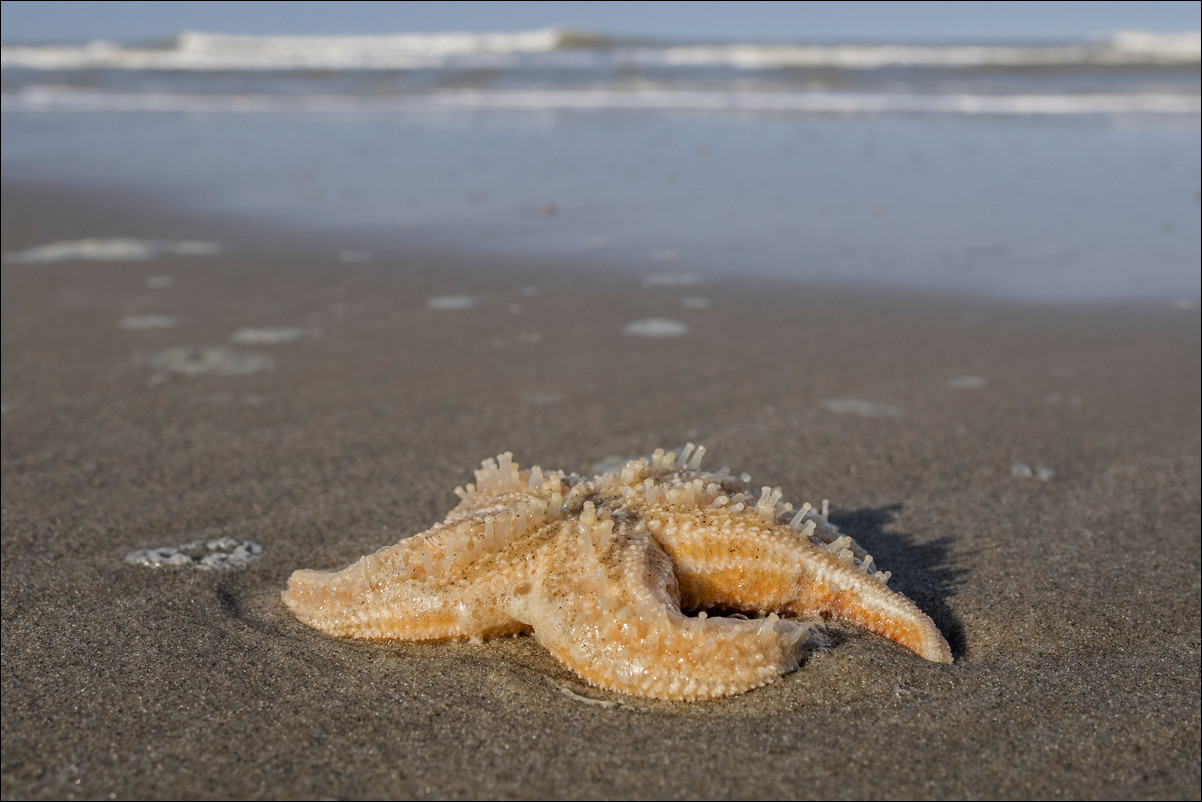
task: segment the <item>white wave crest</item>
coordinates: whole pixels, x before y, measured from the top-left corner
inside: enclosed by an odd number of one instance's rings
[[[1106,39],[1071,44],[967,45],[860,44],[662,44],[614,40],[590,34],[550,28],[510,33],[419,33],[342,36],[261,36],[183,32],[168,46],[134,46],[99,40],[76,46],[7,45],[0,47],[0,67],[50,70],[98,69],[199,71],[398,70],[467,66],[506,68],[525,65],[596,66],[596,60],[569,58],[587,48],[605,65],[668,67],[716,66],[752,70],[819,68],[857,70],[890,67],[935,67],[939,68],[1164,65],[1187,65],[1202,62],[1202,40],[1197,32],[1164,34],[1135,31],[1118,32]]]
[[[750,70],[801,68],[874,69],[889,67],[931,67],[954,68],[992,67],[1059,67],[1077,65],[1115,66],[1150,64],[1195,64],[1202,61],[1202,45],[1198,34],[1156,34],[1140,32],[1122,32],[1105,42],[1061,45],[860,45],[848,44],[826,45],[764,45],[760,44],[694,45],[665,48],[660,56],[665,64],[680,66],[725,66]]]
[[[1114,34],[1111,38],[1111,45],[1114,50],[1142,58],[1147,61],[1165,63],[1199,63],[1202,50],[1202,33],[1155,33],[1143,31],[1123,31]]]
[[[550,52],[559,48],[575,35],[565,31],[545,29],[511,33],[466,33],[404,34],[369,36],[272,36],[224,35],[195,32],[181,33],[170,47],[127,46],[100,40],[77,46],[29,46],[7,45],[0,48],[0,66],[53,70],[101,69],[138,70],[358,70],[436,68],[457,57],[481,57]]]

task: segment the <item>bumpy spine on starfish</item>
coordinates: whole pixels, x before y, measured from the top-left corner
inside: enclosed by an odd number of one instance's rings
[[[534,591],[513,604],[512,613],[531,626],[538,641],[592,685],[612,690],[665,699],[698,699],[738,693],[774,680],[780,673],[797,666],[796,646],[810,631],[801,623],[780,620],[775,613],[760,621],[686,616],[681,612],[679,590],[670,561],[644,527],[637,523],[615,528],[615,521],[586,502],[577,522],[567,536],[559,539],[535,576]]]
[[[907,598],[886,588],[890,573],[873,570],[873,557],[826,519],[826,501],[821,516],[807,503],[791,517],[792,504],[781,503],[781,489],[762,487],[758,496],[746,482],[732,493],[723,492],[720,477],[699,472],[699,460],[685,462],[686,470],[679,470],[671,452],[656,451],[651,460],[630,461],[616,476],[617,489],[609,488],[629,505],[636,496],[640,519],[674,563],[684,607],[732,609],[762,613],[781,611],[800,618],[818,616],[846,621],[893,640],[931,661],[951,663],[951,650],[933,622]]]

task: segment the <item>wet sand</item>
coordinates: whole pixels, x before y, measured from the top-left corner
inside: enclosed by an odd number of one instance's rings
[[[6,798],[465,797],[1199,798],[1200,790],[1200,332],[1198,308],[1022,306],[770,283],[645,286],[637,274],[579,272],[560,265],[471,264],[369,244],[370,259],[345,253],[358,245],[183,217],[160,205],[57,188],[4,184],[3,251],[98,236],[221,242],[221,254],[162,251],[144,260],[3,263],[2,796]],[[828,646],[771,686],[718,701],[673,704],[592,690],[527,636],[475,644],[376,644],[331,640],[293,621],[277,596],[296,567],[336,567],[440,520],[480,459],[511,449],[520,463],[584,472],[608,455],[636,455],[690,441],[706,444],[712,466],[729,465],[800,500],[831,499],[834,520],[861,542],[950,639],[956,664],[934,666],[875,636],[832,627]],[[127,564],[129,552],[224,537],[261,545],[261,558],[225,571]],[[675,337],[626,334],[628,323],[659,319],[685,324],[634,327]]]

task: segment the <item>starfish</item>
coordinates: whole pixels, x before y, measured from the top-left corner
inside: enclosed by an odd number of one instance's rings
[[[366,556],[341,571],[297,570],[281,599],[300,621],[330,635],[377,640],[428,641],[487,638],[530,631],[555,657],[589,683],[610,690],[663,699],[699,699],[739,693],[764,684],[795,668],[811,621],[826,617],[848,622],[888,638],[933,662],[951,663],[950,648],[932,621],[908,598],[887,588],[888,573],[876,570],[871,555],[826,519],[827,506],[783,504],[780,488],[756,488],[743,478],[699,469],[704,449],[689,444],[679,455],[659,449],[650,457],[628,461],[619,471],[590,478],[539,469],[520,470],[509,452],[483,462],[474,484],[455,488],[461,500],[441,524]]]

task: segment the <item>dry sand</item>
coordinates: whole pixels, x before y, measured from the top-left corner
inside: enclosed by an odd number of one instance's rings
[[[478,265],[375,249],[372,260],[338,260],[349,244],[172,217],[165,209],[59,189],[4,185],[3,251],[100,235],[223,242],[222,254],[162,252],[142,261],[74,261],[3,264],[2,794],[4,798],[455,797],[1077,797],[1199,798],[1200,790],[1200,342],[1198,309],[1034,307],[785,286],[644,286],[638,276],[595,276],[549,266]],[[672,704],[591,690],[527,636],[475,644],[372,644],[331,640],[294,622],[277,599],[292,569],[339,566],[440,519],[480,459],[508,449],[523,463],[585,472],[601,458],[692,442],[707,444],[711,457],[802,499],[831,498],[835,520],[862,542],[949,637],[957,662],[934,666],[873,635],[834,629],[832,645],[771,686],[720,701]],[[127,564],[131,551],[226,537],[261,544],[261,559],[226,571]],[[628,323],[657,318],[685,323],[686,332],[656,339],[623,333]],[[171,325],[122,326],[127,319],[172,319]]]

